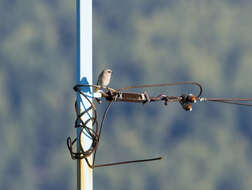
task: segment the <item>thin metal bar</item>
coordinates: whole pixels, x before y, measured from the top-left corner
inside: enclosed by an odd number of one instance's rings
[[[146,162],[160,160],[163,158],[161,157],[158,157],[149,159],[135,160],[125,161],[110,163],[102,164],[98,164],[94,166],[96,167],[103,167],[110,166],[121,165],[128,164],[137,163]]]
[[[202,88],[201,84],[197,83],[198,82],[188,81],[184,81],[180,82],[173,82],[169,83],[157,84],[151,84],[143,85],[131,86],[123,88],[118,89],[118,91],[128,90],[129,89],[144,88],[162,87],[174,86],[181,85],[194,85],[198,86],[200,91],[199,90],[199,94],[195,97],[200,97],[202,94],[203,89]]]

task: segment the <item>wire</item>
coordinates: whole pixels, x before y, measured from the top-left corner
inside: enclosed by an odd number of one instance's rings
[[[152,161],[161,160],[163,157],[158,157],[154,158],[138,160],[132,160],[116,162],[100,164],[95,164],[96,156],[100,139],[104,125],[105,120],[107,116],[109,110],[112,104],[117,101],[132,102],[139,102],[144,103],[158,101],[164,101],[165,106],[170,102],[179,102],[182,107],[185,111],[192,111],[192,103],[203,102],[215,102],[222,103],[239,105],[244,106],[252,106],[252,103],[244,103],[247,102],[251,102],[252,98],[207,98],[201,97],[203,90],[202,85],[196,82],[190,82],[177,82],[158,84],[152,84],[132,86],[121,88],[116,90],[111,88],[102,88],[108,90],[107,92],[101,91],[103,97],[107,98],[108,104],[103,114],[100,126],[98,123],[97,118],[97,112],[96,108],[94,104],[85,94],[81,89],[81,87],[100,87],[96,85],[85,85],[79,84],[74,87],[74,90],[81,96],[85,98],[89,102],[90,106],[84,110],[85,111],[80,112],[80,105],[78,105],[76,99],[75,106],[76,118],[74,126],[76,128],[81,128],[78,137],[72,141],[71,137],[67,137],[67,145],[71,155],[72,159],[85,159],[89,167],[92,168],[118,165],[135,163]],[[174,96],[160,95],[156,97],[152,97],[147,94],[147,92],[141,93],[129,93],[121,92],[130,89],[145,88],[162,87],[171,86],[175,86],[177,85],[194,85],[199,88],[199,92],[197,96],[190,94],[183,94],[180,96]],[[82,145],[82,133],[86,134],[92,141],[91,145],[89,149],[85,150]],[[79,143],[79,150],[76,152],[73,151],[73,146],[75,143]],[[85,121],[82,120],[82,117],[87,113],[90,118]],[[93,154],[93,160],[91,165],[87,158]],[[91,110],[93,114],[88,114]]]
[[[221,103],[232,104],[244,106],[252,106],[252,104],[250,103],[243,103],[246,102],[251,102],[252,100],[252,98],[199,98],[200,101],[204,101],[215,102]]]
[[[161,87],[170,86],[185,85],[195,85],[199,87],[199,92],[197,96],[195,97],[200,97],[202,94],[203,88],[202,90],[202,85],[196,82],[186,81],[182,81],[184,82],[174,82],[170,83],[156,84],[139,85],[135,86],[131,86],[123,88],[118,89],[117,91],[121,91],[130,89],[143,88]]]
[[[77,100],[75,103],[75,111],[77,116],[75,122],[75,128],[76,128],[80,127],[81,129],[79,136],[80,140],[78,141],[81,142],[82,135],[81,134],[85,131],[87,132],[92,141],[92,143],[89,149],[85,151],[83,147],[82,148],[82,143],[79,143],[80,147],[80,148],[79,152],[74,152],[73,149],[73,145],[78,142],[76,137],[72,142],[71,136],[67,138],[67,145],[72,159],[85,159],[87,165],[91,168],[110,166],[120,165],[134,163],[153,161],[160,160],[162,159],[162,157],[150,158],[151,159],[134,160],[124,161],[108,163],[100,164],[95,164],[96,156],[101,135],[105,120],[108,112],[112,104],[116,99],[117,94],[113,98],[108,104],[103,115],[102,120],[100,126],[98,124],[97,117],[97,113],[95,105],[89,99],[81,90],[80,87],[85,87],[83,86],[90,87],[96,87],[96,85],[75,85],[74,90],[84,97],[90,103],[90,107],[80,113],[78,113],[79,108],[78,110]],[[90,117],[87,121],[83,122],[82,117],[86,114],[92,110],[94,114],[94,117]],[[87,158],[92,154],[93,154],[93,161],[91,165]],[[91,120],[92,122],[92,127],[88,127],[88,125]]]

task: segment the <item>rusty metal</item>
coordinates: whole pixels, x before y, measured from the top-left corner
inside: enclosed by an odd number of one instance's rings
[[[96,156],[97,151],[100,140],[101,135],[104,124],[105,119],[110,107],[112,104],[117,98],[117,94],[113,94],[112,98],[109,102],[106,108],[102,118],[101,124],[99,125],[97,120],[97,116],[96,107],[81,90],[82,85],[76,85],[74,88],[75,91],[79,93],[89,101],[90,105],[90,107],[78,114],[77,107],[77,103],[75,103],[75,111],[77,116],[76,118],[74,127],[76,128],[80,127],[81,129],[81,133],[86,132],[92,140],[92,143],[89,149],[85,151],[84,150],[81,143],[80,144],[80,151],[78,152],[74,152],[73,147],[78,141],[77,142],[77,137],[72,140],[70,136],[67,139],[67,146],[69,150],[72,159],[84,159],[87,163],[87,165],[91,168],[110,166],[120,165],[127,164],[152,161],[161,160],[162,158],[163,157],[149,158],[150,159],[134,160],[124,161],[108,163],[100,164],[95,164]],[[94,117],[92,117],[85,122],[81,119],[82,116],[90,111],[92,109]],[[93,161],[94,162],[90,163],[87,158],[93,154]],[[92,128],[88,127],[88,122],[92,122]],[[81,138],[81,135],[78,137]]]
[[[81,113],[78,114],[77,109],[77,105],[75,102],[75,111],[77,116],[75,122],[75,127],[81,127],[81,133],[85,131],[89,135],[92,140],[92,145],[88,150],[84,151],[84,150],[80,144],[81,149],[80,152],[74,152],[73,149],[74,144],[78,142],[76,137],[73,141],[70,136],[67,139],[67,145],[72,159],[85,159],[89,167],[92,168],[110,166],[126,164],[153,161],[162,159],[162,157],[150,158],[151,159],[136,160],[116,162],[111,163],[99,164],[95,164],[96,153],[97,151],[105,119],[109,109],[114,102],[121,102],[144,103],[142,104],[159,101],[163,101],[165,106],[172,102],[178,102],[182,107],[186,111],[192,111],[192,104],[199,102],[215,102],[231,104],[246,106],[252,106],[252,104],[246,102],[252,101],[252,98],[207,98],[201,97],[202,93],[202,87],[199,83],[195,82],[175,82],[173,83],[158,84],[150,85],[146,85],[132,86],[115,90],[111,88],[103,88],[107,91],[99,90],[99,92],[108,102],[108,104],[103,115],[102,120],[100,125],[98,124],[97,117],[97,113],[96,108],[92,101],[81,91],[81,87],[86,86],[93,87],[97,87],[97,85],[76,85],[74,88],[75,91],[79,93],[89,101],[90,107]],[[193,85],[199,87],[199,92],[197,96],[191,94],[183,94],[179,96],[170,96],[162,94],[155,96],[151,96],[145,91],[142,93],[128,92],[124,92],[124,90],[143,88],[162,87],[175,86],[177,85]],[[92,110],[94,116],[89,119],[85,122],[80,118],[89,111]],[[94,155],[93,159],[93,163],[89,163],[87,157],[93,154]],[[92,128],[87,126],[89,122],[92,122]]]
[[[236,105],[247,106],[252,106],[252,104],[243,102],[251,102],[252,98],[207,98],[201,97],[203,90],[202,85],[196,82],[191,82],[185,81],[187,82],[177,82],[160,84],[144,85],[133,86],[117,89],[119,90],[109,89],[107,92],[101,91],[102,95],[102,97],[106,98],[107,101],[112,101],[110,100],[124,102],[142,103],[144,104],[148,102],[163,101],[166,106],[170,102],[179,102],[183,109],[187,111],[191,111],[192,109],[192,103],[203,102],[214,102],[230,104]],[[162,94],[157,96],[151,96],[146,92],[141,93],[127,92],[123,92],[121,91],[132,89],[143,88],[162,87],[175,86],[178,85],[194,85],[199,87],[199,92],[197,96],[194,95],[190,93],[191,94],[183,94],[180,96],[170,96]],[[114,97],[116,96],[117,98]]]

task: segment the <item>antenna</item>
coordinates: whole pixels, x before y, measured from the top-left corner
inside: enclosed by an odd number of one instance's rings
[[[76,80],[77,84],[92,84],[92,0],[76,0],[77,36],[77,43],[76,76]],[[93,190],[93,169],[88,166],[84,159],[77,159],[77,190]],[[87,150],[91,145],[92,141],[85,132],[78,128],[77,129],[77,151],[80,152],[82,147]],[[77,103],[76,101],[77,112],[80,113],[91,105],[88,100],[81,96],[81,94],[77,93]],[[88,113],[81,116],[82,121],[88,121],[91,116],[92,118],[92,113],[91,109]],[[92,93],[92,89],[88,87],[83,87],[82,90],[87,93]],[[92,155],[87,158],[92,163]],[[86,125],[92,126],[90,122]],[[92,101],[92,99],[89,100]]]

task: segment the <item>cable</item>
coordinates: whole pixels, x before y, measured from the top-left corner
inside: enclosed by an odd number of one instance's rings
[[[245,102],[251,102],[252,100],[252,98],[199,98],[199,101],[203,101],[216,102],[230,104],[232,104],[244,106],[252,106],[252,104],[248,103],[242,103]]]
[[[74,90],[84,97],[90,103],[90,107],[80,113],[78,113],[78,109],[77,100],[75,103],[75,111],[77,116],[75,122],[75,128],[76,128],[80,127],[81,129],[79,136],[80,139],[79,142],[82,142],[81,139],[82,135],[81,134],[85,131],[87,132],[92,141],[92,143],[89,149],[85,151],[81,143],[80,144],[80,148],[79,152],[74,152],[73,149],[73,145],[78,142],[76,137],[72,142],[71,136],[67,138],[67,145],[72,159],[85,159],[87,165],[91,168],[110,166],[121,165],[126,164],[143,162],[154,161],[162,159],[162,157],[158,157],[149,159],[136,160],[124,161],[108,163],[100,164],[95,164],[96,156],[97,151],[100,140],[100,137],[102,133],[102,131],[107,114],[112,104],[116,99],[117,95],[116,94],[108,104],[103,115],[102,120],[100,126],[98,125],[96,108],[95,106],[89,99],[81,90],[80,87],[96,87],[96,85],[75,85]],[[87,121],[84,122],[81,117],[91,111],[92,109],[94,117],[90,117]],[[91,165],[87,158],[92,154],[93,154],[93,161]],[[92,128],[88,127],[88,123],[91,122],[92,120]]]
[[[100,164],[95,164],[96,156],[101,135],[105,120],[107,116],[109,110],[112,104],[117,101],[132,102],[140,102],[144,104],[148,102],[163,101],[166,106],[171,102],[179,102],[182,107],[185,111],[192,111],[192,103],[203,102],[215,102],[245,106],[252,106],[252,104],[243,102],[248,102],[252,101],[252,98],[207,98],[201,97],[203,89],[200,83],[194,82],[177,82],[158,84],[153,84],[132,86],[121,88],[116,90],[111,88],[102,88],[108,90],[107,92],[101,91],[102,96],[106,98],[108,102],[108,104],[103,114],[100,126],[98,123],[97,118],[97,112],[96,108],[94,104],[85,94],[81,89],[81,87],[100,87],[96,85],[78,85],[74,86],[74,90],[78,93],[78,96],[82,96],[89,102],[90,106],[80,113],[79,114],[79,110],[80,105],[78,105],[76,100],[75,105],[76,118],[74,126],[76,128],[80,128],[79,141],[77,136],[72,142],[71,136],[67,138],[67,145],[71,155],[72,159],[85,159],[89,167],[92,168],[110,166],[152,161],[161,160],[163,157],[158,157],[154,158],[138,160],[133,160],[116,162]],[[197,96],[190,94],[183,94],[180,96],[175,96],[161,95],[154,97],[149,96],[147,92],[141,93],[134,93],[122,92],[125,90],[140,88],[147,88],[160,87],[175,86],[178,85],[194,85],[199,87],[199,92]],[[92,141],[90,148],[86,151],[82,146],[82,133],[86,134]],[[80,147],[78,152],[73,152],[73,145],[78,142]],[[85,114],[89,115],[89,119],[83,122],[82,118]],[[87,158],[93,154],[93,161],[91,165]],[[89,114],[90,110],[94,114]],[[91,125],[89,128],[90,123],[91,121]]]

